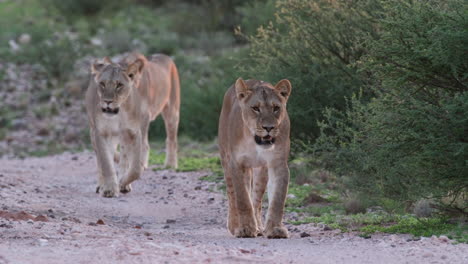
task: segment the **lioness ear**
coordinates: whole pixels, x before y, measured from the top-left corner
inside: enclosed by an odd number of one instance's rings
[[[244,81],[241,77],[239,77],[236,82],[235,85],[236,95],[239,101],[240,100],[241,100],[248,96],[251,92],[251,88],[250,90]]]
[[[134,80],[136,75],[142,72],[142,71],[144,67],[145,63],[142,59],[136,59],[134,62],[127,67],[127,74],[129,78],[133,81]]]
[[[108,58],[110,57],[105,57],[102,59],[95,60],[95,61],[91,66],[91,73],[94,75],[101,71],[104,67],[112,63],[112,61]]]
[[[288,99],[289,96],[291,92],[292,87],[290,81],[286,79],[284,79],[280,81],[274,86],[275,90],[279,92],[284,98]]]

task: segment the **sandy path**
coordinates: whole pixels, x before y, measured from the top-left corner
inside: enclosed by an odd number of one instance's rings
[[[0,160],[0,211],[4,216],[0,218],[0,264],[11,263],[230,263],[468,263],[468,244],[453,245],[450,241],[438,238],[423,238],[418,241],[408,241],[408,235],[375,235],[370,239],[364,239],[353,234],[342,234],[337,231],[325,231],[313,225],[290,226],[291,240],[268,240],[264,238],[246,239],[236,239],[229,235],[225,227],[226,201],[221,193],[210,191],[215,185],[197,180],[208,172],[177,173],[170,171],[146,171],[141,179],[135,184],[132,192],[113,199],[103,198],[94,193],[96,177],[96,168],[93,154],[89,152],[75,154],[66,154],[42,158],[30,158],[23,160]],[[40,215],[46,216],[47,222],[30,220],[26,221],[7,220],[5,215],[22,211],[28,213],[31,218]],[[304,231],[312,236],[301,238],[299,234]],[[103,225],[95,223],[100,219],[104,221]]]

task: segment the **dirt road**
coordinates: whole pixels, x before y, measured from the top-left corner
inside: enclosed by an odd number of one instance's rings
[[[291,238],[286,240],[269,240],[264,238],[238,239],[230,236],[225,227],[226,213],[226,201],[222,193],[212,191],[213,183],[202,182],[198,179],[209,172],[191,172],[185,173],[147,170],[141,179],[135,184],[132,192],[117,198],[103,198],[94,193],[97,172],[93,152],[85,152],[77,154],[66,153],[57,156],[19,160],[0,160],[0,264],[35,263],[207,263],[468,263],[468,244],[453,245],[451,241],[444,238],[423,238],[415,242],[405,235],[374,235],[368,240],[354,234],[326,231],[315,225],[288,226],[291,232]],[[311,236],[301,238],[303,231]]]

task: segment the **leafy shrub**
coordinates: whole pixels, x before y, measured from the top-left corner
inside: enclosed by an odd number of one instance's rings
[[[363,104],[357,95],[350,99],[348,111],[340,111],[329,109],[325,112],[326,120],[320,124],[322,133],[315,146],[316,152],[321,153],[326,164],[336,172],[345,176],[348,187],[362,192],[375,199],[388,198],[403,202],[417,201],[422,198],[432,199],[442,207],[449,207],[463,213],[468,213],[467,199],[468,185],[466,178],[468,174],[468,155],[466,137],[468,129],[468,29],[466,13],[460,13],[459,10],[466,10],[466,2],[458,0],[451,0],[446,2],[428,1],[388,1],[380,23],[381,27],[380,38],[368,40],[369,53],[362,62],[363,69],[371,71],[374,84],[371,89],[377,95],[369,104]]]
[[[52,78],[62,79],[67,75],[76,59],[81,56],[81,44],[74,37],[74,35],[67,31],[65,26],[55,20],[56,17],[52,15],[41,5],[33,1],[27,1],[29,8],[24,8],[21,3],[11,2],[0,3],[0,23],[9,26],[4,28],[0,31],[0,55],[3,59],[20,64],[26,63],[33,64],[41,64]],[[23,34],[29,36],[29,41],[22,43],[20,39]],[[15,50],[8,46],[8,42],[14,42],[19,47]]]
[[[98,14],[104,10],[107,9],[117,8],[127,1],[100,0],[99,1],[91,0],[78,0],[80,1],[72,0],[47,0],[48,5],[56,9],[67,19],[71,19],[76,18],[80,16],[92,16]]]
[[[350,95],[359,89],[363,82],[357,72],[355,64],[364,53],[366,48],[362,43],[363,37],[376,35],[374,18],[380,8],[379,1],[353,1],[339,0],[335,1],[321,0],[314,1],[302,0],[279,0],[277,4],[276,20],[268,26],[259,28],[256,35],[248,38],[251,44],[250,56],[241,65],[245,76],[272,82],[285,78],[289,79],[292,83],[293,89],[288,107],[292,125],[292,137],[310,138],[315,139],[320,132],[315,121],[322,117],[322,112],[325,107],[330,106],[343,109],[345,104],[344,97]]]
[[[275,21],[276,4],[276,0],[267,0],[263,1],[254,1],[248,2],[243,5],[236,8],[237,13],[241,16],[240,21],[240,25],[242,33],[248,35],[254,35],[260,26],[268,26],[269,23]]]

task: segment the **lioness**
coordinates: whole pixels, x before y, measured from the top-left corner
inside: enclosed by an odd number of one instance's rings
[[[226,92],[220,117],[218,135],[221,159],[226,181],[229,204],[228,221],[227,226],[231,234],[237,237],[255,237],[259,235],[265,235],[269,238],[288,238],[288,232],[282,223],[285,202],[289,180],[289,170],[287,162],[290,150],[290,123],[286,108],[286,103],[291,91],[291,83],[285,79],[280,81],[274,86],[266,82],[255,80],[244,81],[240,77],[233,86]],[[266,218],[266,224],[263,230],[261,209],[263,195],[268,184],[269,205]]]
[[[149,151],[148,136],[149,123],[162,113],[165,124],[167,137],[166,142],[166,155],[165,166],[177,168],[177,135],[179,119],[180,95],[180,89],[178,72],[174,62],[166,55],[153,55],[149,60],[140,54],[131,54],[118,63],[114,63],[107,57],[92,64],[91,69],[92,77],[86,95],[86,107],[88,115],[92,143],[96,154],[99,172],[98,185],[96,191],[106,197],[118,196],[119,192],[125,193],[131,191],[131,183],[140,177],[141,172],[148,166]],[[114,162],[120,164],[120,170],[118,175],[114,166]]]

